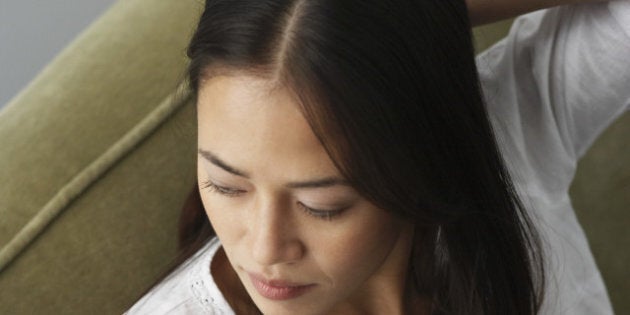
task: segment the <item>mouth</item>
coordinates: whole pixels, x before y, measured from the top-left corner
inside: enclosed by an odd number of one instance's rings
[[[260,275],[248,272],[249,277],[253,285],[261,296],[271,300],[287,300],[299,297],[307,292],[316,286],[316,284],[304,284],[294,283],[282,280],[269,280]]]

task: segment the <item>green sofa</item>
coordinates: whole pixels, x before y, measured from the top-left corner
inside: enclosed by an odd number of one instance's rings
[[[176,247],[176,224],[181,206],[196,181],[196,113],[191,97],[182,82],[187,61],[185,49],[203,5],[201,0],[120,0],[96,21],[62,52],[23,90],[0,113],[0,314],[121,314],[155,278],[174,256]],[[630,116],[626,115],[608,129],[580,163],[571,193],[618,314],[629,314],[630,273],[626,267],[630,264],[630,212],[624,212],[629,206],[630,150],[624,144],[630,131]],[[482,49],[506,33],[509,21],[475,29],[478,49]]]

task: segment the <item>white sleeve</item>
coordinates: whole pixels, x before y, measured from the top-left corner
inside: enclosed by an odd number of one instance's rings
[[[578,158],[583,155],[601,132],[621,113],[630,107],[630,1],[616,1],[594,7],[590,9],[575,10],[564,26],[566,35],[564,56],[554,56],[554,62],[550,65],[553,71],[558,71],[560,91],[552,91],[557,95],[558,101],[567,109],[567,133],[575,154]]]
[[[507,117],[496,117],[506,124],[515,123],[530,129],[520,131],[530,144],[542,139],[536,137],[551,137],[551,143],[542,143],[542,145],[560,144],[567,155],[576,160],[582,156],[600,133],[619,116],[630,107],[630,0],[618,0],[609,2],[558,7],[531,13],[516,19],[507,38],[478,56],[478,65],[487,100],[499,108],[490,108]]]
[[[542,314],[569,314],[574,315],[613,314],[604,283],[598,270],[584,233],[571,206],[568,190],[574,175],[578,160],[602,131],[630,107],[630,0],[615,1],[558,7],[534,12],[516,19],[507,37],[477,57],[477,66],[489,116],[503,156],[525,205],[531,212],[543,239],[546,263],[547,289]]]

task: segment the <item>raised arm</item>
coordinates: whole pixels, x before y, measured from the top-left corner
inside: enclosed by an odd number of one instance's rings
[[[605,286],[589,247],[587,239],[573,210],[568,192],[579,161],[602,131],[630,109],[630,16],[630,0],[602,2],[556,7],[523,15],[514,22],[508,36],[476,57],[489,115],[507,164],[514,176],[517,189],[521,190],[540,224],[539,229],[547,247],[544,253],[550,281],[545,293],[546,302],[540,314],[570,314],[575,315],[614,314]],[[493,0],[467,0],[480,3]],[[608,216],[605,212],[595,215]],[[516,0],[502,2],[521,2]]]
[[[526,13],[541,9],[555,6],[589,2],[600,2],[604,0],[466,0],[472,25],[477,26],[517,16]]]

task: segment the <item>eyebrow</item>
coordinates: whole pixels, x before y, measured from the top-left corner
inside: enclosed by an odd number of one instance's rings
[[[324,188],[337,185],[350,186],[348,181],[335,176],[299,182],[291,182],[286,184],[285,187],[293,189],[318,188]],[[250,175],[246,172],[238,169],[221,160],[217,155],[209,151],[200,148],[198,150],[199,154],[211,163],[224,170],[232,174],[249,179]]]
[[[294,189],[315,188],[324,188],[333,186],[338,185],[347,186],[351,186],[347,181],[337,177],[328,177],[324,178],[300,182],[291,182],[286,184],[285,187]]]
[[[232,174],[249,179],[250,177],[248,173],[244,171],[239,170],[236,168],[231,166],[224,162],[214,154],[209,151],[201,149],[198,149],[199,154],[205,158],[207,160],[213,164]]]

